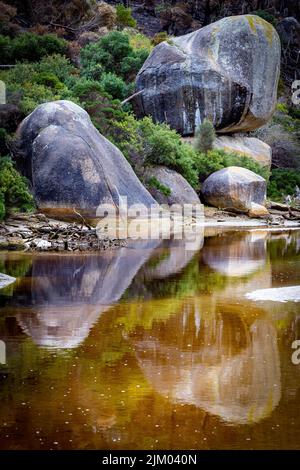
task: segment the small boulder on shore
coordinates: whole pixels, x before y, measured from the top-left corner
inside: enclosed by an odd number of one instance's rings
[[[242,212],[254,214],[254,211],[261,216],[263,211],[266,216],[268,212],[264,207],[266,196],[266,182],[264,178],[245,168],[232,166],[215,172],[206,179],[202,185],[201,190],[203,196],[206,202],[211,205],[219,208],[232,210],[238,212]]]

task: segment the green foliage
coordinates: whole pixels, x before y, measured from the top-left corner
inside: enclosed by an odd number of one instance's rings
[[[5,36],[0,36],[0,63],[7,64],[15,63],[19,61],[25,61],[34,62],[39,61],[42,57],[53,54],[65,54],[67,49],[67,45],[66,41],[52,34],[44,35],[37,35],[30,32],[26,32],[12,39]]]
[[[128,34],[117,31],[113,31],[105,36],[95,43],[89,44],[81,50],[81,60],[82,74],[88,78],[100,77],[100,72],[99,65],[102,67],[103,71],[108,73],[113,70],[115,74],[119,76],[128,82],[133,79],[135,75],[141,67],[149,53],[148,49],[135,50],[130,43],[130,37]]]
[[[0,218],[4,218],[7,213],[17,208],[23,211],[30,211],[34,207],[32,195],[29,193],[26,179],[19,174],[15,168],[12,161],[9,157],[1,157],[0,160]]]
[[[288,106],[286,104],[282,103],[278,103],[277,106],[277,110],[282,113],[284,114],[288,114],[289,112]]]
[[[152,44],[155,46],[163,42],[168,40],[168,35],[164,30],[163,32],[159,32],[154,35],[152,39]]]
[[[103,90],[107,93],[113,97],[111,98],[123,100],[127,95],[128,86],[126,84],[123,79],[119,77],[115,74],[110,72],[106,73],[103,73],[100,83]]]
[[[259,9],[261,10],[257,10],[250,13],[257,16],[258,16],[271,24],[275,27],[277,26],[278,21],[275,16],[268,12],[268,11]]]
[[[76,75],[76,70],[71,63],[69,59],[62,55],[56,53],[42,58],[39,62],[34,64],[34,68],[37,73],[50,73],[56,76],[58,80],[66,85],[68,85],[69,80],[71,75]]]
[[[208,176],[214,172],[222,169],[226,167],[235,166],[243,167],[248,169],[261,176],[268,180],[270,174],[268,169],[263,167],[258,163],[247,157],[232,153],[228,153],[222,150],[212,150],[206,153],[199,153],[197,159],[197,166],[199,177],[200,182],[203,182]]]
[[[287,169],[273,169],[268,186],[268,197],[272,200],[276,200],[281,201],[285,195],[294,195],[296,186],[300,187],[300,174],[299,170]]]
[[[126,26],[134,28],[138,25],[137,24],[136,20],[132,17],[131,8],[127,8],[123,5],[120,4],[116,6],[117,20],[117,25],[121,26],[126,27]]]
[[[153,47],[151,39],[143,34],[135,32],[128,32],[129,36],[130,45],[136,50],[142,50],[140,49],[147,50],[149,54],[150,53]]]
[[[7,149],[7,140],[8,136],[7,132],[4,128],[0,128],[0,154],[2,154],[6,153]]]
[[[207,119],[205,119],[199,126],[196,131],[195,136],[195,149],[200,152],[206,153],[213,148],[213,144],[215,140],[216,136],[214,127],[212,123]]]
[[[113,100],[110,95],[104,92],[99,82],[84,79],[80,79],[75,82],[71,90],[73,95],[79,101],[81,106],[88,112],[94,124],[99,131],[100,132],[107,137],[110,138],[114,128],[114,122],[121,122],[127,114],[121,109],[119,100]]]
[[[13,92],[20,95],[20,106],[22,111],[26,114],[30,113],[35,107],[44,102],[62,99],[72,99],[72,95],[66,84],[71,81],[74,68],[65,57],[55,54],[55,55],[43,58],[40,62],[34,63],[18,63],[15,67],[8,70],[0,71],[0,77],[7,85],[8,92]]]
[[[300,120],[300,108],[295,106],[296,107],[291,107],[293,106],[289,107],[288,108],[288,112],[289,114],[293,119]]]
[[[197,187],[198,181],[198,177],[196,167],[196,159],[197,155],[192,146],[183,143],[179,134],[172,130],[165,124],[154,124],[150,118],[146,117],[141,120],[136,120],[132,115],[127,115],[121,122],[113,122],[114,130],[112,139],[115,143],[125,155],[136,171],[140,165],[164,165],[174,169],[181,173],[189,182],[193,187]]]
[[[52,88],[54,90],[58,92],[64,88],[64,86],[57,77],[57,76],[52,73],[44,72],[42,72],[37,74],[34,78],[34,82],[38,84],[43,85],[48,88]]]
[[[150,177],[147,181],[148,186],[156,189],[166,196],[170,196],[171,194],[171,189],[165,185],[160,182],[157,178],[153,176],[154,177]]]
[[[277,109],[280,113],[275,114],[273,117],[273,122],[276,124],[280,124],[287,132],[296,134],[300,139],[300,117],[295,108],[289,107],[284,104],[277,105]]]

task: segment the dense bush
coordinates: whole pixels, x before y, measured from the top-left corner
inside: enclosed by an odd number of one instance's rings
[[[230,166],[237,166],[246,168],[263,177],[267,180],[269,179],[270,173],[268,169],[263,167],[258,163],[251,159],[245,156],[241,156],[234,153],[228,153],[222,150],[217,149],[209,151],[205,154],[206,153],[199,153],[197,159],[197,168],[200,182],[203,182],[208,176],[214,172]]]
[[[3,219],[11,210],[18,209],[24,211],[32,210],[34,206],[32,195],[29,193],[26,179],[18,173],[9,157],[0,157],[0,218]]]
[[[40,62],[34,63],[19,63],[14,67],[8,70],[4,70],[0,71],[0,79],[6,83],[8,92],[17,94],[19,95],[20,107],[23,113],[28,114],[37,106],[42,103],[59,99],[75,99],[68,88],[72,82],[72,75],[74,68],[64,56],[56,55],[43,58]]]
[[[114,129],[114,122],[116,121],[121,122],[125,115],[127,114],[121,109],[119,100],[113,100],[110,95],[104,92],[99,82],[81,79],[75,82],[72,89],[72,93],[78,100],[80,104],[89,114],[94,124],[99,131],[101,133],[107,137],[112,139],[112,133]]]
[[[140,68],[150,52],[146,49],[135,50],[130,43],[130,39],[129,35],[118,31],[113,31],[105,36],[95,43],[89,44],[81,50],[81,60],[82,74],[84,75],[89,74],[88,78],[93,78],[94,73],[99,73],[99,64],[103,69],[103,71],[108,73],[112,71],[126,81],[131,81]]]
[[[174,169],[181,173],[190,183],[193,187],[197,187],[198,181],[198,176],[196,166],[196,153],[192,146],[182,142],[179,134],[172,130],[166,124],[154,124],[150,118],[146,117],[141,120],[136,120],[132,115],[128,115],[119,122],[113,122],[114,131],[112,134],[112,140],[121,150],[135,169],[139,174],[139,167],[145,165],[164,165]]]
[[[123,5],[120,4],[116,6],[117,20],[117,25],[122,26],[126,26],[130,27],[135,28],[137,24],[136,20],[132,17],[131,8],[127,8]]]
[[[168,36],[167,32],[163,31],[164,32],[159,32],[154,35],[152,39],[152,44],[155,46],[163,42],[168,40]]]
[[[100,82],[101,85],[103,90],[107,93],[113,98],[122,100],[127,96],[128,88],[128,87],[122,78],[119,77],[115,74],[111,72],[107,72],[109,73],[103,73]]]
[[[281,201],[285,195],[294,195],[296,186],[300,187],[300,173],[298,170],[288,169],[274,169],[271,176],[268,187],[268,197],[273,200]]]
[[[252,14],[261,17],[261,18],[270,23],[275,27],[277,26],[278,21],[274,15],[265,10],[258,10],[250,13]]]
[[[52,34],[40,36],[29,32],[25,32],[12,39],[6,36],[0,36],[0,63],[5,64],[13,64],[19,61],[25,61],[34,62],[40,60],[42,57],[56,53],[61,54],[65,54],[67,49],[67,45],[66,41]]]
[[[7,150],[7,140],[8,134],[5,128],[0,128],[0,154],[5,154]]]

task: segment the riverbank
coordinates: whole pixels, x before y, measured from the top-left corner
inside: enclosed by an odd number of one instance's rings
[[[54,252],[76,252],[101,251],[126,246],[128,241],[123,238],[118,238],[103,234],[103,237],[95,227],[90,225],[83,219],[77,222],[66,222],[50,218],[40,212],[35,214],[16,214],[10,217],[0,225],[0,251]],[[256,219],[250,218],[246,215],[231,212],[210,207],[205,207],[203,222],[200,227],[225,229],[236,228],[240,229],[255,228],[275,228],[281,230],[300,227],[300,222],[297,213],[300,218],[300,211],[293,212],[291,216],[288,210],[270,209],[270,218]]]

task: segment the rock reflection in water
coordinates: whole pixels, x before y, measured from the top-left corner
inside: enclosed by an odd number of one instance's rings
[[[217,309],[215,314],[201,316],[197,300],[193,305],[187,301],[179,315],[172,317],[163,325],[153,325],[152,329],[133,333],[132,338],[140,366],[148,380],[157,391],[175,402],[191,404],[221,418],[226,422],[233,424],[248,424],[256,422],[270,415],[279,402],[281,394],[279,354],[277,344],[277,333],[272,323],[264,319],[258,319],[249,325],[237,315],[224,308]]]
[[[224,237],[215,237],[208,239],[203,252],[203,261],[212,269],[220,273],[230,277],[237,277],[249,275],[263,267],[266,261],[266,244],[267,232],[261,231],[239,234],[225,234]]]
[[[21,302],[27,306],[24,310],[19,305],[17,319],[22,328],[33,340],[39,346],[55,348],[72,348],[78,346],[87,336],[92,326],[103,312],[109,308],[111,304],[118,301],[139,269],[149,257],[152,250],[146,249],[134,251],[123,249],[101,255],[49,256],[38,256],[33,259],[32,269],[31,288],[21,296]]]
[[[151,256],[154,249],[162,242],[158,240],[138,244],[137,248],[133,249],[123,248],[112,252],[99,255],[51,256],[38,256],[34,258],[32,268],[31,288],[21,296],[22,304],[27,306],[25,310],[19,305],[17,319],[19,324],[25,333],[29,335],[37,345],[52,348],[75,348],[87,337],[92,326],[103,312],[120,299],[139,270]],[[196,251],[185,251],[183,241],[170,240],[162,243],[166,250],[167,255],[159,266],[153,271],[153,275],[166,276],[172,273],[182,270],[194,255]],[[198,250],[203,245],[203,235],[199,235],[195,246]]]

